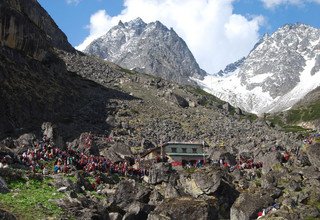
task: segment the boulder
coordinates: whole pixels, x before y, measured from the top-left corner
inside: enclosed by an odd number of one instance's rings
[[[255,158],[255,162],[256,161],[262,162],[263,166],[262,169],[262,173],[265,174],[272,170],[273,170],[278,167],[281,167],[281,153],[277,151],[273,151],[275,152],[268,152],[263,155],[259,155],[259,156]]]
[[[240,108],[236,108],[235,111],[236,114],[239,115],[243,115],[243,113],[241,109]]]
[[[185,189],[185,192],[195,197],[197,197],[204,194],[208,195],[212,195],[218,188],[220,186],[221,180],[221,174],[219,170],[209,169],[201,169],[190,175],[186,174],[181,174],[180,177],[180,182],[181,186]]]
[[[147,219],[149,213],[153,210],[154,210],[154,206],[153,206],[139,202],[136,201],[129,205],[129,206],[126,210],[127,212],[122,219],[125,220],[138,220]]]
[[[141,147],[144,149],[148,149],[156,147],[156,144],[153,142],[147,139],[143,138],[141,142]]]
[[[5,138],[3,141],[0,142],[0,147],[2,145],[8,148],[14,148],[15,147],[14,142],[14,140],[10,137]]]
[[[221,155],[220,157],[224,159],[224,161],[231,165],[232,166],[236,165],[237,163],[236,156],[228,152],[222,154]]]
[[[0,176],[0,194],[5,193],[7,193],[11,190],[9,190],[6,183],[4,179]]]
[[[90,133],[86,132],[81,134],[79,140],[74,140],[72,143],[73,146],[77,146],[80,151],[84,151],[87,154],[99,155],[99,149],[94,140],[94,136]],[[79,145],[74,145],[77,144]]]
[[[200,220],[213,219],[218,219],[218,212],[214,205],[213,201],[208,201],[200,199],[195,199],[192,197],[179,197],[181,198],[168,199],[164,201],[161,205],[157,206],[155,210],[151,212],[148,216],[148,220],[176,219]]]
[[[172,99],[174,103],[175,103],[179,106],[183,108],[185,108],[189,107],[189,103],[186,99],[181,96],[176,94],[172,94]]]
[[[22,135],[17,139],[15,141],[15,146],[18,147],[26,146],[27,147],[32,147],[34,144],[35,139],[36,141],[36,135],[31,133],[27,133]]]
[[[60,174],[56,174],[58,175],[52,175],[53,179],[53,186],[58,189],[59,189],[63,190],[61,189],[65,188],[65,191],[73,190],[75,187],[74,183],[71,180]],[[78,178],[80,178],[79,176]]]
[[[55,146],[60,147],[58,148],[63,148],[65,144],[64,143],[63,139],[59,134],[57,130],[58,130],[56,125],[55,125],[50,122],[45,122],[41,125],[42,133],[43,131],[43,136],[47,136],[46,137],[50,142],[51,143]]]
[[[67,187],[61,187],[56,191],[64,193],[65,192],[67,191]]]
[[[299,154],[297,160],[298,158],[299,164],[299,165],[303,167],[307,166],[311,166],[311,164],[309,158],[306,153],[302,152],[304,153],[301,153]]]
[[[153,184],[158,184],[162,182],[168,182],[168,181],[170,177],[170,168],[169,164],[165,163],[157,163],[152,165],[149,171],[149,174],[148,183]]]
[[[154,190],[151,194],[150,196],[150,200],[149,200],[148,204],[153,205],[158,205],[162,202],[164,198],[158,191]]]
[[[0,209],[0,219],[7,220],[16,220],[17,218],[12,214],[4,210]]]
[[[167,199],[168,198],[175,198],[180,196],[179,192],[178,191],[174,186],[169,183],[169,184],[166,185],[164,193],[164,197]]]
[[[312,145],[307,148],[307,154],[310,162],[313,166],[318,168],[319,170],[320,166],[320,159],[319,161],[320,155],[320,143],[317,143]]]
[[[123,216],[119,213],[115,212],[111,212],[110,214],[109,212],[109,219],[112,220],[122,220]]]
[[[109,148],[102,151],[101,150],[101,155],[105,156],[108,159],[113,162],[115,162],[124,161],[125,159],[132,158],[133,156],[130,147],[122,143],[116,143],[116,144]]]
[[[135,201],[138,201],[144,203],[148,203],[150,194],[150,190],[144,187],[139,183],[134,180],[130,179],[128,180],[124,180],[120,182],[117,186],[117,188],[115,194],[110,197],[109,198],[111,203],[113,203],[117,205],[121,208],[123,209],[127,207],[132,203]]]
[[[228,103],[226,103],[221,107],[224,107],[222,108],[228,112],[230,112],[232,110],[232,106]]]
[[[9,148],[0,144],[0,156],[4,157],[8,155],[12,158],[16,157],[15,156],[15,153]]]
[[[116,126],[116,120],[115,116],[111,115],[109,115],[106,120],[106,122],[109,126],[114,127]]]
[[[249,192],[245,192],[241,194],[240,195],[233,205],[232,205],[230,213],[230,219],[233,220],[239,220],[239,219],[243,220],[256,219],[258,216],[258,212],[262,210],[264,208],[268,207],[272,204],[273,200],[272,197],[267,194],[260,193],[258,192],[254,194]]]

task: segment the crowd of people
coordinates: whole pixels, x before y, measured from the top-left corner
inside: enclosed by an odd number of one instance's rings
[[[258,169],[263,167],[263,163],[261,162],[255,162],[254,159],[250,158],[251,159],[246,159],[241,157],[239,158],[241,159],[237,160],[232,164],[226,159],[223,157],[222,156],[219,160],[214,163],[218,163],[221,168],[226,169],[230,172],[232,172],[236,170],[241,170],[254,169]]]
[[[86,150],[92,146],[92,136],[90,133],[82,138],[82,142],[85,147],[81,150],[73,146],[63,150],[49,142],[51,141],[45,137],[31,148],[29,148],[21,154],[18,155],[17,158],[9,158],[12,163],[18,163],[30,168],[31,171],[41,173],[45,175],[61,173],[70,173],[71,171],[80,170],[90,173],[100,172],[112,174],[117,174],[127,176],[134,176],[141,177],[149,173],[146,169],[139,167],[139,161],[125,161],[113,162],[101,155],[89,155]],[[0,159],[0,168],[7,168],[9,163],[7,156]],[[22,149],[26,147],[23,145]]]

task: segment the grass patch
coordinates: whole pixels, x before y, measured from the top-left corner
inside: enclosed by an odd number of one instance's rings
[[[201,96],[202,97],[199,104],[205,106],[217,104],[222,105],[226,103],[227,102],[225,102],[213,95],[209,93],[198,87],[187,86],[187,91],[188,91],[192,93],[197,96]]]
[[[91,194],[92,196],[99,200],[102,200],[108,198],[104,195],[99,194],[95,191],[92,191]]]
[[[63,193],[59,193],[54,187],[49,185],[50,181],[49,179],[46,179],[42,181],[35,180],[23,181],[15,181],[8,184],[8,186],[11,190],[11,192],[6,194],[0,194],[0,207],[12,213],[20,219],[46,219],[50,217],[54,219],[58,219],[63,214],[63,210],[56,204],[51,200],[63,198],[64,194]]]
[[[266,119],[272,123],[273,125],[277,125],[281,127],[283,131],[288,132],[309,132],[311,131],[300,126],[292,125],[291,126],[289,122],[288,119],[289,116],[286,116],[286,122],[289,123],[289,124],[284,123],[282,117],[279,115],[274,115],[272,116],[268,116]]]
[[[311,121],[315,120],[320,119],[320,102],[316,102],[306,107],[302,107],[298,109],[293,109],[288,111],[288,114],[286,118],[289,124],[290,123],[296,123],[302,121]]]
[[[241,116],[241,119],[246,119],[250,121],[251,122],[252,122],[258,119],[258,116],[254,114],[248,113],[244,114],[246,115]]]
[[[284,126],[283,129],[285,132],[306,132],[309,130],[304,128],[303,128],[299,126]]]
[[[285,124],[282,119],[281,116],[275,115],[273,116],[268,116],[265,118],[273,124],[273,125],[277,125],[281,127],[284,127],[285,125]]]
[[[190,174],[195,173],[197,169],[196,167],[192,167],[190,168],[185,168],[185,171]]]

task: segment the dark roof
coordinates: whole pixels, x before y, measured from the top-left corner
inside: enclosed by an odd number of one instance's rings
[[[152,152],[157,151],[155,150],[159,150],[162,148],[160,147],[165,147],[169,145],[201,145],[208,146],[208,144],[207,143],[203,141],[204,142],[167,142],[165,143],[161,146],[156,147],[149,149],[145,152],[141,154],[141,157],[145,157],[146,156]]]
[[[162,146],[164,147],[168,145],[201,145],[208,146],[208,145],[207,143],[203,141],[204,142],[168,142],[163,144]]]

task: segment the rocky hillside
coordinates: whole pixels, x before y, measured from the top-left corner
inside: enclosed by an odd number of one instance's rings
[[[257,44],[244,61],[238,62],[231,66],[238,67],[230,69],[234,72],[231,76],[229,70],[229,77],[219,77],[209,76],[203,81],[199,83],[211,93],[226,101],[247,111],[260,114],[268,112],[277,112],[285,110],[291,107],[300,100],[308,93],[319,86],[320,78],[320,57],[319,53],[320,47],[320,30],[303,24],[297,24],[293,25],[286,25],[271,35],[265,35],[261,41]]]
[[[129,22],[123,23],[120,21],[118,25],[109,30],[105,35],[92,42],[84,51],[85,53],[97,56],[108,61],[113,62],[127,69],[133,69],[139,72],[150,74],[172,81],[185,84],[191,84],[190,77],[199,78],[199,79],[203,78],[206,74],[199,66],[186,44],[176,33],[173,29],[169,29],[158,21],[147,24],[143,22],[140,18],[138,18]]]
[[[60,48],[75,54],[75,51],[68,42],[66,37],[58,28],[54,22],[39,4],[35,1],[15,1],[5,0],[0,5],[0,58],[0,97],[1,101],[0,110],[0,138],[9,135],[15,135],[36,128],[38,129],[42,122],[47,121],[51,121],[62,125],[66,128],[64,133],[66,137],[80,134],[82,129],[106,129],[108,126],[105,121],[107,117],[104,107],[110,96],[116,96],[126,98],[133,98],[128,95],[114,90],[108,89],[78,76],[78,75],[67,70],[64,62],[54,53],[54,48]],[[106,71],[110,69],[106,64],[105,66]]]

